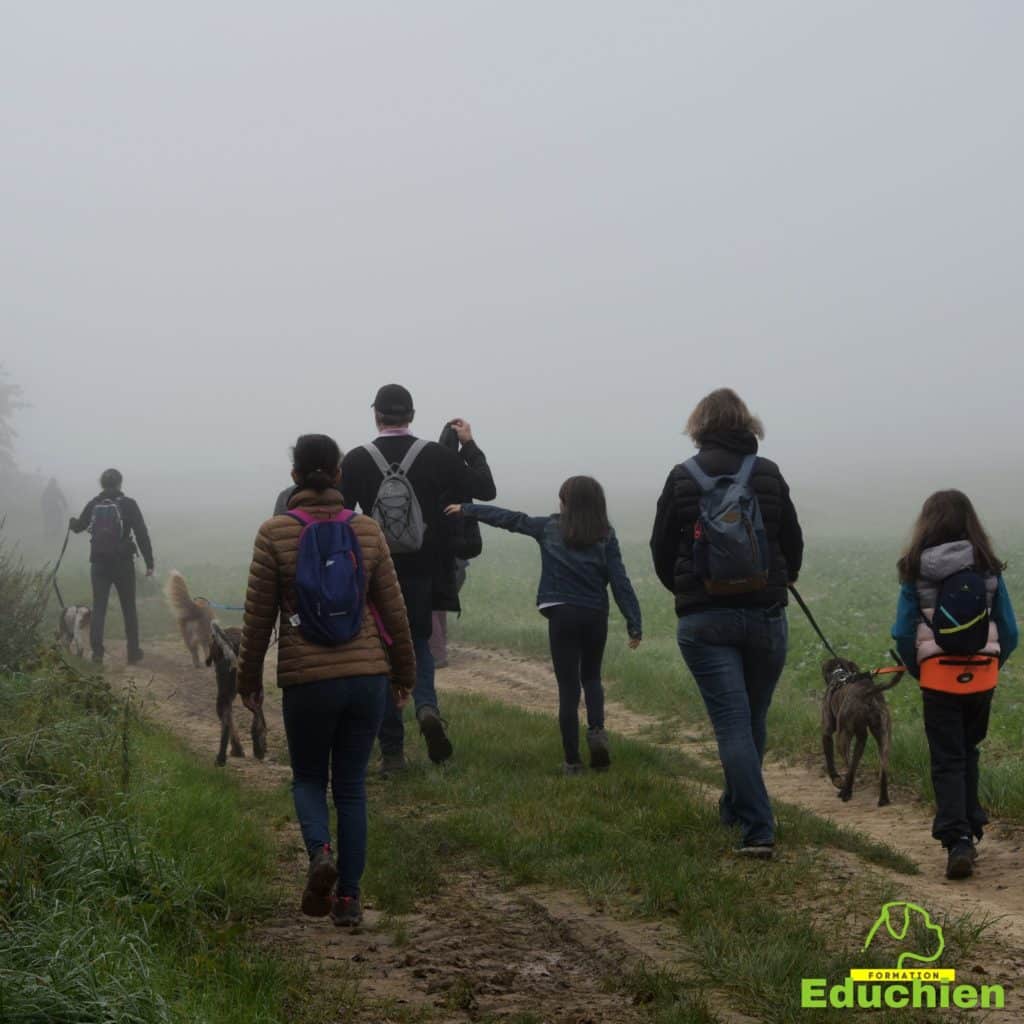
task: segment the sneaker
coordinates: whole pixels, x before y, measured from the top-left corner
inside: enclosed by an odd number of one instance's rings
[[[306,886],[302,898],[301,908],[303,913],[312,917],[324,917],[332,910],[332,891],[337,879],[337,871],[330,846],[326,844],[315,852],[310,861]]]
[[[562,767],[562,773],[566,776],[582,774],[585,770],[585,765],[581,762],[565,762]]]
[[[135,665],[141,662],[144,657],[144,652],[141,650],[128,654],[127,659],[127,665]]]
[[[735,848],[735,852],[738,856],[751,859],[769,860],[773,858],[774,852],[774,842],[744,842]]]
[[[420,730],[426,741],[429,759],[435,764],[440,764],[452,757],[453,747],[446,733],[444,723],[435,707],[424,706],[416,713],[420,726]]]
[[[382,753],[379,766],[380,775],[384,778],[403,772],[407,769],[407,762],[403,751],[389,753]]]
[[[976,853],[970,838],[966,836],[956,841],[948,850],[948,856],[946,874],[947,879],[961,879],[969,877],[973,874]]]
[[[353,928],[357,927],[362,923],[363,915],[360,901],[358,897],[348,897],[336,895],[332,899],[330,914],[332,922],[339,927]]]
[[[590,755],[590,767],[594,770],[607,770],[611,763],[608,736],[603,728],[588,729],[587,736],[587,742]]]

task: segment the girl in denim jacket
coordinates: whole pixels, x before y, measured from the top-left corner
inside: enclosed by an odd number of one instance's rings
[[[607,634],[609,604],[608,586],[626,621],[630,647],[635,650],[642,638],[642,623],[639,603],[624,566],[619,543],[608,520],[604,490],[592,477],[578,476],[566,479],[559,492],[561,513],[540,517],[480,504],[450,505],[445,511],[450,515],[466,515],[494,527],[534,537],[541,548],[542,570],[536,605],[548,621],[552,661],[559,689],[559,721],[565,756],[564,772],[572,775],[584,770],[579,751],[578,711],[581,689],[585,700],[588,723],[587,739],[591,768],[602,771],[610,765],[609,743],[604,728],[604,693],[601,681],[601,669]]]

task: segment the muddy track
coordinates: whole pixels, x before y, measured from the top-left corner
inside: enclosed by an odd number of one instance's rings
[[[438,894],[410,915],[392,921],[368,905],[365,926],[357,934],[336,929],[327,921],[303,917],[298,908],[306,860],[294,822],[275,824],[279,854],[276,886],[281,898],[274,916],[260,927],[261,940],[290,949],[325,966],[345,964],[345,975],[354,974],[367,1007],[358,1017],[344,1015],[345,1024],[384,1024],[423,1012],[432,1024],[453,1024],[531,1014],[546,1024],[640,1024],[651,1016],[608,983],[633,966],[654,965],[684,976],[696,974],[693,958],[672,926],[618,918],[596,911],[570,892],[509,886],[499,875],[452,865]],[[212,765],[220,733],[214,713],[215,684],[210,670],[193,669],[179,641],[150,642],[144,664],[131,671],[114,663],[108,670],[113,685],[132,690],[142,713],[166,726]],[[266,761],[232,757],[226,769],[248,786],[278,788],[288,780],[277,690],[268,691],[269,752]],[[746,1024],[756,1019],[731,1010],[728,998],[705,988],[701,990],[717,1018],[727,1024]],[[236,723],[248,752],[248,712],[236,706]],[[465,653],[460,656],[479,665],[488,656]]]
[[[877,808],[877,780],[868,772],[848,803],[841,802],[820,766],[796,765],[771,762],[766,765],[766,781],[772,798],[800,807],[894,847],[917,864],[922,874],[910,877],[871,866],[888,877],[900,899],[914,899],[955,918],[969,913],[976,921],[992,920],[987,938],[1004,946],[1010,964],[1024,968],[1024,834],[994,821],[981,844],[975,877],[954,883],[943,878],[944,854],[930,834],[931,810],[905,791],[895,792],[893,805]],[[452,644],[450,666],[439,673],[439,692],[470,692],[532,710],[554,714],[557,704],[557,689],[550,666],[542,662],[499,651]],[[609,731],[651,742],[663,723],[612,701],[605,706]],[[714,742],[706,730],[687,727],[665,745],[717,764]],[[452,730],[457,743],[457,721]]]

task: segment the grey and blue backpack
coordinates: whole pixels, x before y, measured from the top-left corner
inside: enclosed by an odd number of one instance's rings
[[[757,496],[749,482],[758,456],[752,454],[746,456],[735,474],[711,477],[701,469],[695,456],[683,465],[700,489],[699,516],[695,524],[693,545],[695,572],[710,595],[742,594],[762,589],[768,584],[769,568],[769,552],[766,534]]]

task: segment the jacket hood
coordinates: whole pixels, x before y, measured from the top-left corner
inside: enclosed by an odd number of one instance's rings
[[[701,451],[712,448],[722,448],[745,455],[757,453],[759,446],[758,441],[754,434],[748,431],[739,430],[708,433],[702,440],[699,447]]]
[[[925,549],[921,555],[921,578],[933,582],[939,582],[956,573],[972,567],[975,561],[973,545],[967,540],[960,540]]]

